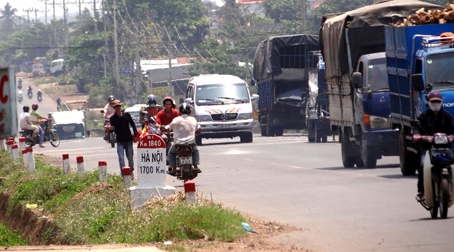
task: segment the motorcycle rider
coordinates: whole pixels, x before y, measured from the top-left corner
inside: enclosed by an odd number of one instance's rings
[[[35,142],[34,139],[35,135],[39,132],[39,127],[32,124],[32,123],[29,112],[30,108],[28,105],[24,105],[26,106],[23,106],[23,111],[20,116],[20,128],[23,130],[31,130],[33,131],[32,135],[30,139],[31,142]]]
[[[22,85],[22,81],[21,77],[19,77],[18,81],[19,85],[18,83],[18,88],[21,89]]]
[[[171,130],[173,130],[174,139],[174,143],[171,147],[169,151],[169,165],[168,174],[174,176],[176,172],[176,145],[185,143],[190,144],[194,146],[194,151],[192,154],[192,158],[194,166],[194,171],[201,174],[201,170],[198,168],[199,160],[199,153],[197,147],[195,143],[195,135],[201,133],[201,127],[197,121],[194,117],[190,117],[191,111],[191,106],[186,103],[182,103],[179,107],[179,111],[181,116],[175,118],[170,124],[167,130],[167,135],[169,135]]]
[[[419,124],[415,129],[415,134],[423,134],[432,135],[436,133],[444,133],[448,135],[454,134],[454,119],[451,114],[443,109],[443,99],[441,93],[435,91],[431,91],[427,97],[428,99],[428,110],[420,114],[418,118]],[[431,147],[422,145],[420,148],[422,154],[420,166],[418,172],[418,184],[417,182],[418,192],[416,198],[417,202],[424,201],[424,178],[423,174],[424,166],[424,162],[426,151]]]
[[[42,148],[46,147],[43,144],[44,135],[44,131],[42,127],[40,126],[39,119],[47,119],[47,117],[42,116],[37,110],[39,106],[35,103],[36,104],[32,104],[32,112],[30,112],[30,117],[33,124],[33,125],[37,125],[39,128],[40,139],[39,146]]]
[[[57,103],[57,110],[60,111],[61,105],[61,99],[59,96],[56,101]]]
[[[27,89],[27,92],[32,92],[32,87],[29,85]]]
[[[18,90],[18,100],[22,101],[23,99],[23,92],[20,90]]]
[[[163,99],[164,110],[158,112],[157,116],[156,117],[156,126],[160,128],[162,131],[165,130],[165,126],[170,124],[173,120],[175,118],[180,116],[179,112],[175,109],[176,107],[175,103],[172,97],[168,96]],[[169,151],[170,145],[170,139],[167,135],[163,135],[162,137],[166,144],[166,153],[170,152]]]
[[[140,111],[140,117],[139,122],[142,123],[142,129],[148,124],[149,118],[150,118],[157,115],[160,110],[161,112],[162,108],[162,107],[158,105],[157,104],[157,99],[155,95],[154,94],[150,94],[147,98],[147,102],[148,106],[146,107],[142,107]],[[146,111],[148,113],[147,116],[145,116],[146,114],[142,112]]]
[[[113,107],[113,102],[115,101],[115,97],[112,95],[111,94],[108,98],[108,104],[104,107],[104,111],[103,118],[106,118],[107,116],[115,113],[115,111]],[[105,127],[105,135],[103,139],[106,140],[108,140],[107,139],[109,132]],[[106,125],[107,121],[105,121],[104,126]]]
[[[41,98],[42,94],[41,90],[39,88],[37,94],[38,99]]]

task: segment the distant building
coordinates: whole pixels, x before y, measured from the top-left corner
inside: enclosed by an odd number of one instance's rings
[[[235,3],[243,6],[246,7],[246,8],[249,12],[254,13],[260,16],[264,17],[265,15],[265,11],[262,5],[265,1],[263,0],[235,0]]]

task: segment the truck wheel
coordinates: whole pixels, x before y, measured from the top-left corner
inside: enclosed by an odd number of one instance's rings
[[[249,143],[253,141],[253,134],[251,133],[244,133],[244,134],[240,136],[241,142],[245,143]]]
[[[360,152],[363,165],[367,168],[374,168],[376,167],[377,159],[374,151],[371,147],[367,145],[367,142],[364,138],[361,142]]]
[[[307,130],[308,132],[308,140],[310,143],[315,142],[315,128],[310,128],[309,126]]]
[[[274,128],[275,130],[274,129],[276,136],[282,136],[283,134],[284,129],[281,127],[276,127]]]
[[[407,146],[405,136],[405,132],[401,131],[401,135],[400,133],[399,138],[400,159],[401,173],[405,176],[410,175],[414,175],[417,169],[420,165],[420,156],[406,149]]]
[[[275,132],[274,131],[274,127],[271,126],[269,121],[267,121],[266,126],[266,136],[274,136]]]
[[[266,126],[262,126],[260,127],[261,131],[261,136],[267,136],[266,133]]]
[[[355,157],[354,153],[350,153],[353,151],[353,147],[350,142],[348,138],[348,133],[343,133],[341,137],[341,146],[342,158],[343,166],[346,168],[350,168],[354,167],[355,163]]]

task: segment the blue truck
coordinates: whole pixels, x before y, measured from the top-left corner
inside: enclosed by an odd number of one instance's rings
[[[407,128],[400,128],[404,124],[401,117],[392,111],[393,97],[396,84],[388,74],[390,70],[388,65],[386,35],[388,23],[395,23],[402,20],[422,8],[431,9],[441,9],[441,6],[418,1],[384,1],[341,14],[324,15],[320,35],[320,46],[325,64],[325,71],[328,93],[331,129],[338,131],[341,144],[342,162],[344,167],[361,167],[374,168],[381,156],[401,156],[402,171],[407,171],[409,167],[416,168],[415,163],[419,162],[413,152],[403,151],[402,144],[404,138],[406,144],[409,140],[408,135],[401,132],[406,132]],[[404,75],[409,73],[398,70],[399,75]],[[405,96],[402,92],[398,95]]]
[[[404,175],[413,175],[419,165],[420,155],[412,140],[412,122],[416,121],[420,113],[428,108],[425,105],[426,94],[432,90],[441,92],[444,100],[443,109],[454,115],[454,72],[451,68],[454,63],[454,45],[452,37],[441,38],[440,35],[446,32],[454,31],[454,22],[444,24],[432,24],[403,27],[389,26],[385,27],[387,68],[390,86],[390,105],[391,109],[390,120],[391,127],[400,129],[400,154],[401,170]]]
[[[308,87],[309,73],[313,70],[317,70],[319,46],[318,35],[308,35],[298,34],[296,35],[291,35],[271,37],[261,42],[258,46],[254,57],[253,78],[257,84],[258,92],[260,98],[258,103],[259,113],[259,120],[262,136],[282,136],[284,129],[295,129],[300,130],[306,128],[306,104],[309,94]]]

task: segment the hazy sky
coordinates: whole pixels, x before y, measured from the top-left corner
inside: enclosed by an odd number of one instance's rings
[[[45,0],[0,0],[0,9],[3,9],[5,4],[9,2],[12,7],[17,9],[17,15],[27,18],[27,9],[38,9],[37,15],[39,20],[40,16],[44,20]],[[62,18],[63,14],[62,0],[47,0],[47,10],[48,22],[52,19],[53,13],[52,2],[55,1],[55,15]],[[65,0],[68,10],[69,14],[77,14],[79,10],[78,4],[79,0]],[[93,0],[80,0],[82,4],[82,11],[86,6],[92,13],[93,9]],[[223,4],[224,0],[211,0],[212,2],[216,2],[218,5]],[[29,13],[31,19],[35,20],[35,11]],[[100,6],[101,0],[96,0],[97,9]],[[116,1],[122,1],[118,0]]]

